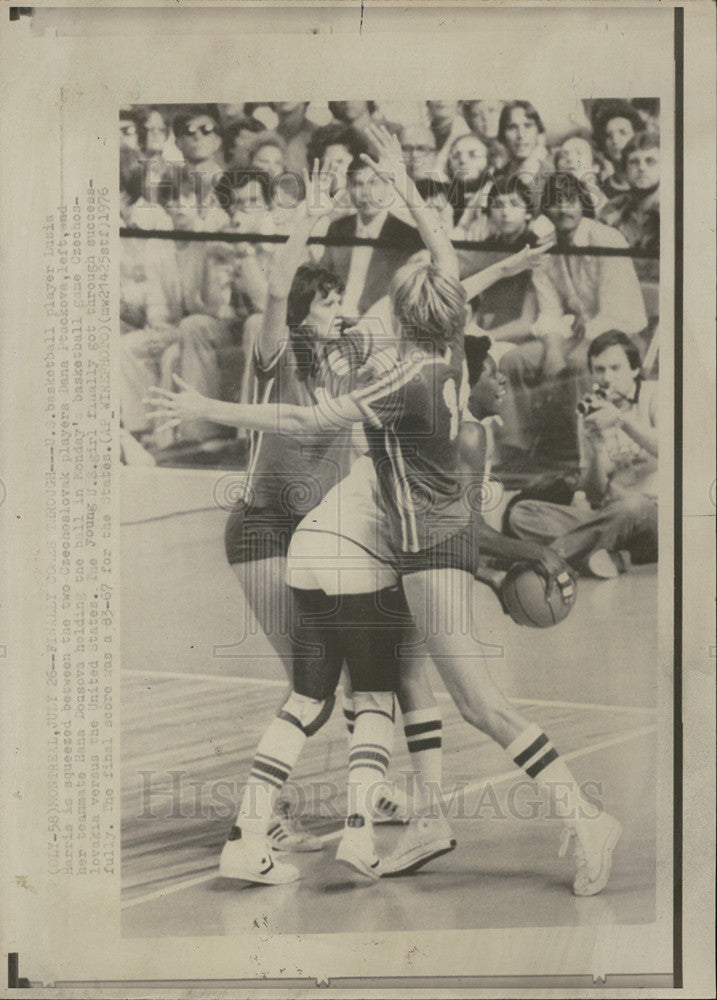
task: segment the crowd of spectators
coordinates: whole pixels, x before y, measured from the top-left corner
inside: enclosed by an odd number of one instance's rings
[[[303,175],[317,160],[331,175],[335,212],[315,234],[330,240],[308,249],[313,258],[334,270],[345,285],[343,313],[359,317],[386,295],[393,272],[422,246],[409,217],[381,196],[360,155],[372,150],[365,127],[380,122],[399,138],[407,169],[425,200],[454,228],[454,239],[481,245],[459,249],[463,279],[523,247],[556,244],[532,270],[501,280],[472,301],[468,332],[488,333],[506,388],[496,462],[514,470],[578,464],[577,402],[590,388],[589,347],[596,337],[615,329],[627,335],[654,377],[657,367],[659,208],[659,101],[610,99],[579,102],[576,113],[541,113],[539,101],[485,99],[398,104],[366,101],[248,103],[232,105],[133,106],[120,110],[121,223],[127,230],[248,233],[246,241],[175,240],[126,236],[121,240],[122,424],[150,454],[209,456],[228,446],[228,430],[198,422],[159,433],[148,423],[142,401],[150,384],[170,386],[176,373],[204,394],[237,401],[247,395],[247,361],[265,303],[268,270],[279,236],[289,234],[302,210]],[[351,246],[353,237],[375,238],[379,246]],[[608,250],[596,256],[585,251],[594,247]]]

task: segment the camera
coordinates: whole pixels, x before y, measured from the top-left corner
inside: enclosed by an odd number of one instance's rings
[[[597,411],[599,407],[593,404],[595,399],[607,400],[607,395],[605,391],[599,387],[594,387],[593,392],[585,397],[577,403],[576,409],[579,414],[585,417]]]

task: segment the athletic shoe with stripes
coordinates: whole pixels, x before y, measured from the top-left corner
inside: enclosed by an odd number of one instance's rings
[[[574,851],[577,869],[572,892],[577,896],[590,896],[598,894],[606,885],[610,875],[612,862],[612,855],[622,833],[622,827],[618,820],[606,813],[596,824],[589,836],[580,837],[574,828],[568,826],[563,832],[562,841],[559,856],[563,857],[566,853],[571,841],[574,837]]]
[[[394,877],[411,873],[419,869],[431,861],[453,850],[457,843],[447,821],[441,817],[417,817],[409,822],[408,827],[402,835],[397,848],[384,859],[382,877]]]
[[[274,861],[265,837],[259,835],[246,833],[236,826],[231,831],[220,858],[219,875],[223,877],[271,885],[291,883],[299,879],[300,873],[293,865]]]
[[[363,816],[356,814],[348,817],[336,855],[336,860],[373,880],[380,878],[383,871],[383,863],[376,853],[374,845],[371,825],[366,823]]]
[[[324,844],[322,840],[305,829],[298,816],[292,813],[288,802],[279,802],[276,806],[275,813],[267,831],[267,838],[273,850],[285,852],[298,852],[303,853],[320,851],[324,849]]]

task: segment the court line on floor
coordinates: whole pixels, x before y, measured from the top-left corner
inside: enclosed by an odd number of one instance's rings
[[[598,751],[610,748],[657,731],[657,724],[652,724],[634,729],[591,745],[559,755],[567,762]],[[121,904],[123,910],[140,904],[149,902],[208,881],[219,876],[216,866],[209,872],[153,892]],[[523,772],[514,768],[503,773],[473,782],[457,790],[455,795],[461,797],[479,791],[488,786],[495,786],[514,779]],[[318,837],[324,844],[339,839],[343,829],[330,833]]]
[[[249,684],[261,684],[273,687],[287,687],[289,681],[270,678],[244,677],[239,676],[207,674],[149,669],[141,670],[123,668],[120,673],[147,677],[154,676],[174,679],[242,685]],[[650,708],[599,703],[585,703],[569,701],[557,701],[528,698],[509,698],[510,702],[517,705],[588,710],[621,712],[645,715],[655,715],[656,709]],[[438,691],[435,695],[437,699],[450,700],[452,696],[446,691]]]

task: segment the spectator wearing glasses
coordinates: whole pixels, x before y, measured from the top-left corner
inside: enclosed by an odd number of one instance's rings
[[[313,135],[318,126],[307,118],[307,111],[310,101],[300,102],[274,102],[270,105],[278,117],[276,132],[285,142],[285,168],[299,174],[308,167],[307,150]]]
[[[172,125],[176,146],[184,158],[183,177],[188,179],[193,183],[198,206],[202,207],[213,200],[213,185],[221,174],[222,168],[220,157],[223,137],[223,131],[218,110],[215,104],[195,107],[175,115]]]
[[[542,421],[542,445],[552,449],[555,457],[572,457],[576,450],[575,407],[578,395],[590,388],[586,360],[589,343],[607,330],[619,329],[633,337],[642,334],[647,324],[644,301],[633,263],[629,257],[549,254],[532,275],[538,314],[530,330],[532,338],[502,357],[500,367],[510,382],[502,414],[504,424],[503,443],[526,453],[534,449]],[[549,176],[543,195],[543,209],[554,226],[558,250],[585,247],[627,248],[627,242],[618,231],[594,220],[592,193],[572,174],[558,172]],[[550,438],[556,427],[560,438]],[[558,410],[564,415],[556,419]]]
[[[420,123],[411,123],[401,127],[398,135],[408,176],[415,182],[428,177],[438,180],[438,172],[435,165],[436,151],[436,144],[434,134],[428,126]]]

